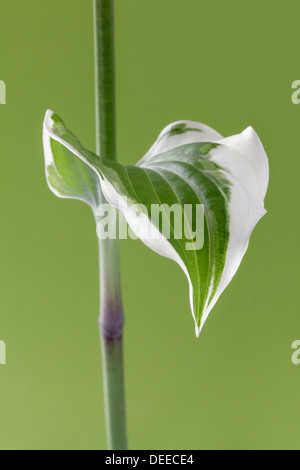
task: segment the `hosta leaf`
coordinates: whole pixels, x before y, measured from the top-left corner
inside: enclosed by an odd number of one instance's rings
[[[104,196],[110,204],[120,209],[124,214],[130,227],[144,243],[156,252],[177,262],[186,274],[189,282],[191,307],[198,336],[215,303],[234,275],[246,251],[251,233],[257,222],[265,213],[263,200],[268,186],[268,160],[258,136],[252,128],[248,128],[242,134],[224,139],[217,132],[205,125],[187,121],[178,122],[170,125],[163,131],[154,145],[141,161],[135,166],[124,166],[113,161],[102,159],[83,148],[73,134],[65,128],[62,122],[54,113],[48,112],[45,120],[44,133],[57,143],[52,146],[52,151],[67,152],[69,158],[77,159],[90,167],[94,174],[90,179],[96,187],[95,174],[100,182]],[[181,238],[177,238],[175,220],[168,209],[179,205],[183,210],[186,204],[195,207],[201,203],[204,207],[204,242],[200,249],[196,242],[191,242],[191,234],[195,228],[192,223],[187,223],[187,230]],[[161,206],[168,221],[170,233],[167,237],[161,223],[161,214],[157,213],[154,217],[151,208],[153,204]],[[140,214],[130,209],[137,205],[140,209]],[[152,237],[147,236],[151,228]]]
[[[57,140],[57,136],[64,140],[66,131],[64,123],[56,114],[47,113],[44,123],[43,141],[45,158],[46,176],[49,187],[58,197],[65,198],[79,199],[85,202],[95,210],[100,202],[100,186],[99,179],[93,170],[82,160],[78,158],[74,158],[74,154]],[[75,147],[80,149],[82,146],[75,136],[68,130],[68,139]]]

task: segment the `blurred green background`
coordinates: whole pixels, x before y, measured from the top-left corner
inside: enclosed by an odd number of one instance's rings
[[[291,343],[300,337],[298,249],[299,222],[296,218],[299,184],[300,108],[291,103],[291,83],[299,78],[299,0],[286,0],[284,4],[258,0],[246,4],[239,1],[163,0],[116,0],[118,132],[118,153],[120,162],[133,164],[149,149],[163,126],[180,119],[191,119],[209,124],[225,136],[240,132],[251,124],[260,135],[270,159],[271,181],[266,203],[268,214],[256,228],[248,251],[237,275],[219,301],[197,341],[189,308],[187,283],[184,275],[174,263],[159,257],[139,242],[127,241],[122,245],[122,279],[126,315],[125,354],[129,436],[131,449],[300,449],[299,410],[300,368],[291,363]],[[47,107],[56,110],[87,147],[94,149],[94,93],[92,0],[18,1],[0,0],[0,78],[7,84],[7,104],[0,107],[1,197],[0,338],[7,344],[7,366],[0,366],[0,449],[104,449],[105,439],[100,350],[98,335],[98,284],[97,243],[92,212],[81,202],[59,200],[50,193],[45,182],[42,143],[42,121]]]

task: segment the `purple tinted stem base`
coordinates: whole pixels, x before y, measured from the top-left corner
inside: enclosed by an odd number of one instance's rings
[[[118,337],[112,338],[111,336],[107,337],[102,331],[100,326],[102,350],[103,372],[105,407],[107,430],[108,448],[111,450],[127,450],[126,424],[124,383],[123,370],[123,340],[122,335]]]

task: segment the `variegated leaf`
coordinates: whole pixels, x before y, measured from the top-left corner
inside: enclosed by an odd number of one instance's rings
[[[63,197],[73,197],[85,200],[94,210],[99,202],[99,184],[108,202],[123,212],[130,227],[146,245],[159,254],[177,262],[188,278],[190,290],[190,302],[198,336],[212,308],[236,272],[247,249],[251,233],[260,218],[265,214],[264,201],[269,179],[268,160],[260,140],[254,130],[250,127],[241,134],[224,139],[220,134],[205,125],[188,121],[183,121],[172,124],[163,131],[152,148],[136,166],[125,166],[113,161],[103,159],[84,148],[76,138],[64,125],[58,116],[49,111],[46,116],[44,126],[44,141],[48,181],[55,193]],[[169,209],[176,205],[181,206],[183,215],[185,206],[194,207],[204,205],[203,245],[199,248],[191,238],[195,228],[184,216],[187,228],[180,239],[176,233],[175,218]],[[154,204],[163,208],[163,215],[168,221],[169,233],[167,238],[161,223],[161,212],[153,216],[151,209]],[[139,207],[141,211],[131,210],[132,207]]]

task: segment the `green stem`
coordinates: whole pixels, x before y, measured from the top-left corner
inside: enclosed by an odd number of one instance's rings
[[[103,158],[116,159],[116,124],[115,61],[114,19],[114,0],[94,0],[94,19],[95,41],[95,60],[96,82],[96,107],[97,151]]]
[[[120,280],[119,240],[99,240],[100,266],[100,287],[101,297],[100,316],[99,320],[102,350],[105,409],[108,446],[110,450],[126,450],[127,446],[124,385],[122,337],[124,320],[122,304]],[[114,0],[94,0],[96,93],[96,128],[97,154],[104,158],[116,159],[116,115],[115,82],[114,17]],[[104,197],[101,202],[105,202]]]

